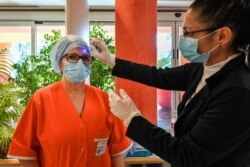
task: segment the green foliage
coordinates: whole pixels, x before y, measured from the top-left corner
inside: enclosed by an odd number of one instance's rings
[[[51,34],[45,34],[44,37],[45,43],[43,47],[40,52],[40,54],[35,56],[33,55],[26,56],[22,62],[22,63],[18,64],[14,64],[13,67],[17,75],[16,76],[13,80],[15,81],[17,87],[26,88],[25,91],[26,90],[21,101],[21,104],[25,106],[27,104],[30,97],[36,90],[57,81],[61,79],[61,76],[54,72],[51,65],[50,58],[50,52],[57,40],[61,38],[61,33],[62,32],[53,30]]]
[[[0,84],[0,95],[1,99],[0,104],[0,150],[0,158],[5,158],[12,136],[13,133],[15,129],[13,127],[13,123],[17,121],[19,118],[23,110],[23,108],[20,104],[20,99],[17,97],[21,97],[24,91],[24,89],[14,87],[14,82],[10,81],[5,84],[4,85]]]
[[[159,56],[158,60],[157,61],[157,68],[164,68],[168,66],[168,67],[171,66],[171,52],[167,53],[167,55],[163,55],[163,54]]]
[[[12,66],[10,66],[14,63],[11,61],[11,57],[10,53],[8,49],[1,49],[0,52],[0,77],[1,81],[0,86],[0,95],[1,99],[0,104],[0,158],[4,158],[7,152],[9,143],[10,143],[11,139],[14,129],[11,125],[11,121],[14,121],[18,119],[20,115],[20,112],[19,107],[20,107],[17,102],[16,95],[17,97],[20,95],[20,91],[18,90],[13,89],[13,83],[7,81],[10,75],[12,68]]]
[[[103,90],[107,92],[111,89],[112,90],[114,90],[114,78],[111,73],[112,69],[112,68],[104,64],[98,60],[97,61],[94,57],[93,62],[91,67],[90,84]],[[112,54],[114,55],[115,50],[114,43],[114,39],[111,37],[107,35],[107,31],[104,30],[101,24],[96,23],[96,24],[93,25],[90,32],[90,40],[94,38],[99,38],[103,39]]]
[[[158,60],[157,63],[157,67],[160,68],[165,68],[169,63],[170,62],[168,58],[162,58]]]

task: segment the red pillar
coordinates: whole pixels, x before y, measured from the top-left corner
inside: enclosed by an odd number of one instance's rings
[[[157,0],[116,0],[115,11],[116,11],[115,16],[115,29],[116,36],[115,40],[116,44],[116,57],[144,64],[152,65],[156,65],[156,43],[157,21]],[[122,87],[127,92],[134,101],[137,106],[145,117],[153,123],[156,124],[157,120],[156,95],[156,89],[134,82],[118,78],[116,78],[116,92]]]

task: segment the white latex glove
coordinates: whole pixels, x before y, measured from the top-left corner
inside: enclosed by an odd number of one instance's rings
[[[107,46],[102,39],[96,38],[94,39],[92,39],[90,43],[90,52],[91,56],[95,57],[101,61],[105,64],[112,67],[115,65],[115,58],[109,51]]]
[[[134,116],[138,116],[142,114],[140,112],[137,108],[132,100],[126,93],[123,89],[120,89],[120,93],[121,97],[114,92],[110,93],[109,96],[109,103],[111,110],[111,112],[119,118],[124,121],[125,125],[128,127],[131,121]]]

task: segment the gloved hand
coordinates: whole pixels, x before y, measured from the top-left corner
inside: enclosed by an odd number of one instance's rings
[[[109,51],[107,46],[102,39],[96,38],[94,39],[92,39],[90,43],[90,52],[91,56],[93,56],[100,60],[101,61],[105,64],[112,67],[115,65],[115,58]]]
[[[111,110],[111,112],[119,118],[124,121],[125,125],[128,127],[133,117],[141,115],[140,111],[137,108],[132,100],[126,93],[123,89],[120,89],[120,93],[121,97],[114,92],[113,92],[109,94],[109,103]]]

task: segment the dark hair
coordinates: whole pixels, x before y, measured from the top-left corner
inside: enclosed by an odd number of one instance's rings
[[[195,0],[190,6],[189,8],[193,9],[198,12],[199,16],[199,21],[205,23],[210,27],[218,27],[218,28],[226,26],[230,28],[232,30],[233,34],[233,39],[229,49],[235,51],[239,51],[239,48],[244,51],[246,55],[246,59],[248,59],[248,67],[250,63],[250,56],[248,50],[248,49],[250,42],[250,0]]]

